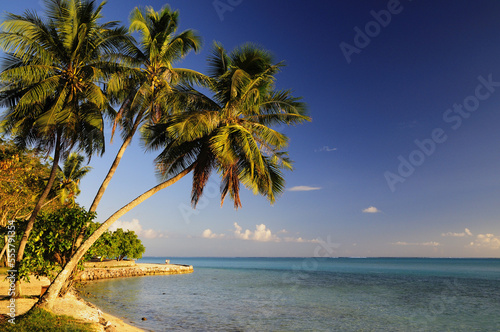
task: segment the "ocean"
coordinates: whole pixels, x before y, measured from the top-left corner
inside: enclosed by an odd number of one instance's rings
[[[394,258],[169,258],[172,263],[194,265],[193,274],[136,277],[89,282],[84,288],[84,298],[98,306],[103,310],[145,330],[158,331],[468,331],[500,331],[500,259]],[[167,257],[145,257],[137,263],[164,263]]]

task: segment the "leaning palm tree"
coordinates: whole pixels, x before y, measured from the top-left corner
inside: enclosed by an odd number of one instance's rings
[[[123,28],[117,27],[117,22],[99,23],[104,2],[97,7],[94,0],[45,0],[47,18],[43,19],[33,12],[27,11],[22,15],[8,14],[1,25],[0,38],[0,46],[6,54],[3,70],[0,74],[0,105],[7,108],[3,117],[2,129],[14,138],[19,145],[34,145],[39,149],[54,152],[52,169],[45,188],[40,196],[28,222],[17,252],[16,265],[18,266],[23,258],[25,246],[37,215],[44,203],[54,182],[60,158],[74,148],[85,152],[88,156],[104,151],[103,128],[103,113],[110,109],[108,100],[101,87],[100,83],[108,78],[117,68],[115,60],[130,39]]]
[[[108,93],[113,100],[121,104],[113,126],[113,134],[117,126],[121,126],[123,142],[112,164],[93,201],[89,211],[94,213],[125,152],[137,130],[143,125],[154,123],[169,109],[167,103],[168,98],[174,91],[172,87],[182,82],[203,82],[205,77],[201,74],[192,70],[172,67],[176,62],[182,59],[191,51],[199,51],[201,46],[201,38],[192,30],[187,30],[177,34],[179,11],[172,11],[167,4],[157,13],[152,7],[136,8],[131,12],[129,33],[139,32],[140,38],[140,45],[129,60],[132,65],[113,76],[109,83]]]
[[[149,127],[145,133],[147,146],[152,149],[165,147],[156,160],[161,176],[174,177],[181,171],[192,166],[193,178],[191,201],[195,207],[212,172],[216,170],[221,178],[221,205],[228,193],[237,209],[241,206],[239,192],[241,183],[256,194],[262,194],[273,204],[284,188],[284,180],[281,169],[292,169],[292,164],[284,150],[288,145],[288,138],[272,126],[299,124],[310,119],[305,114],[305,105],[297,98],[292,97],[290,91],[276,91],[274,84],[275,76],[283,65],[282,63],[272,65],[272,57],[270,53],[250,44],[238,48],[230,54],[219,44],[215,43],[212,56],[209,57],[212,99],[188,86],[178,87],[179,91],[171,102],[172,107],[184,107],[188,104],[188,110],[165,119],[160,123]]]
[[[240,182],[258,194],[262,194],[272,203],[284,187],[284,179],[281,169],[291,169],[291,163],[283,149],[287,146],[288,138],[269,127],[276,124],[297,124],[310,120],[305,114],[305,104],[290,95],[289,91],[276,91],[274,87],[274,76],[281,65],[273,65],[270,54],[250,45],[238,49],[229,55],[220,45],[216,45],[214,55],[211,59],[213,100],[189,87],[178,87],[178,94],[171,95],[170,102],[172,108],[183,107],[185,112],[161,117],[158,123],[145,127],[144,134],[148,147],[152,149],[163,149],[156,160],[163,182],[139,196],[113,214],[84,242],[58,275],[48,290],[40,300],[38,306],[50,308],[75,266],[94,242],[119,218],[136,206],[159,191],[173,184],[193,170],[192,204],[196,206],[212,170],[216,170],[221,177],[221,203],[228,192],[236,207],[242,206],[238,195]]]

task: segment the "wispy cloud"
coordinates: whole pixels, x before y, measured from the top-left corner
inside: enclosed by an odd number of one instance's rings
[[[310,240],[304,239],[301,237],[296,238],[290,237],[286,237],[282,240],[284,240],[284,242],[288,242],[303,243],[320,243],[320,241],[318,239],[314,239]]]
[[[112,224],[109,228],[110,231],[114,231],[121,227],[125,231],[129,230],[134,232],[139,237],[150,239],[157,238],[165,238],[168,236],[161,232],[151,229],[143,229],[143,228],[138,219],[134,219],[130,222],[126,221],[119,221],[119,220]]]
[[[409,246],[434,246],[432,247],[440,246],[440,243],[435,241],[416,243],[412,243],[400,241],[396,242],[391,244],[394,244],[392,245]]]
[[[377,208],[373,206],[371,206],[361,211],[364,213],[380,213],[381,211]]]
[[[336,148],[335,148],[327,146],[324,146],[322,147],[313,151],[318,152],[330,152],[335,151],[338,149]]]
[[[474,236],[468,228],[465,228],[464,232],[460,233],[456,233],[452,232],[442,233],[441,236],[446,237],[457,237]]]
[[[245,229],[245,230],[236,222],[233,223],[234,229],[231,234],[218,234],[214,233],[209,229],[204,230],[202,234],[202,238],[213,239],[221,238],[230,239],[236,239],[252,241],[263,242],[285,242],[308,243],[316,243],[319,241],[315,239],[311,240],[304,239],[301,237],[282,237],[277,234],[285,234],[289,232],[285,230],[278,231],[277,233],[273,233],[265,224],[259,224],[255,226],[255,230]]]
[[[487,234],[479,234],[476,236],[476,240],[472,242],[470,242],[469,247],[479,248],[496,249],[500,249],[500,236],[496,236],[493,234],[489,233]]]
[[[289,187],[288,191],[311,191],[323,189],[321,187],[303,186],[295,186],[290,188]]]

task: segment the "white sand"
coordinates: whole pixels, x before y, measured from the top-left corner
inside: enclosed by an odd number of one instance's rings
[[[56,300],[53,311],[55,314],[71,316],[83,322],[89,322],[94,324],[96,331],[117,331],[130,332],[145,331],[127,324],[121,320],[111,315],[104,313],[94,305],[80,298],[73,292],[69,292],[65,296]],[[46,278],[37,279],[33,276],[30,283],[21,283],[23,295],[28,296],[39,296],[41,292],[41,287],[49,285],[50,281]],[[10,301],[8,297],[8,281],[0,276],[0,294],[1,298],[0,303],[0,314],[8,314]],[[16,315],[20,315],[25,313],[37,302],[37,298],[21,298],[16,300]]]

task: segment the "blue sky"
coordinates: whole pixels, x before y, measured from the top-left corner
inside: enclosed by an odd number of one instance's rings
[[[197,211],[190,208],[190,177],[161,192],[121,218],[116,226],[137,230],[150,256],[402,256],[459,257],[500,257],[500,130],[500,2],[496,1],[341,1],[272,1],[256,0],[182,1],[169,1],[172,8],[180,10],[181,30],[193,28],[204,37],[202,53],[189,55],[179,66],[206,72],[206,59],[213,41],[217,40],[229,49],[246,42],[256,43],[273,52],[277,61],[285,60],[287,65],[278,76],[277,88],[291,89],[308,103],[313,122],[283,130],[291,139],[289,151],[296,169],[286,174],[287,192],[271,207],[265,199],[245,192],[242,197],[243,208],[235,212],[229,201],[221,209],[218,197],[218,179],[214,177]],[[137,138],[127,152],[98,209],[98,219],[102,221],[123,205],[157,183],[153,164],[154,154],[145,154]],[[94,157],[91,162],[92,172],[82,180],[79,202],[88,208],[119,146],[116,139],[102,158]],[[129,12],[137,5],[150,5],[159,10],[166,2],[153,0],[109,0],[104,11],[106,20],[118,20],[127,25]],[[2,10],[19,13],[29,8],[41,11],[40,0],[3,2]]]

